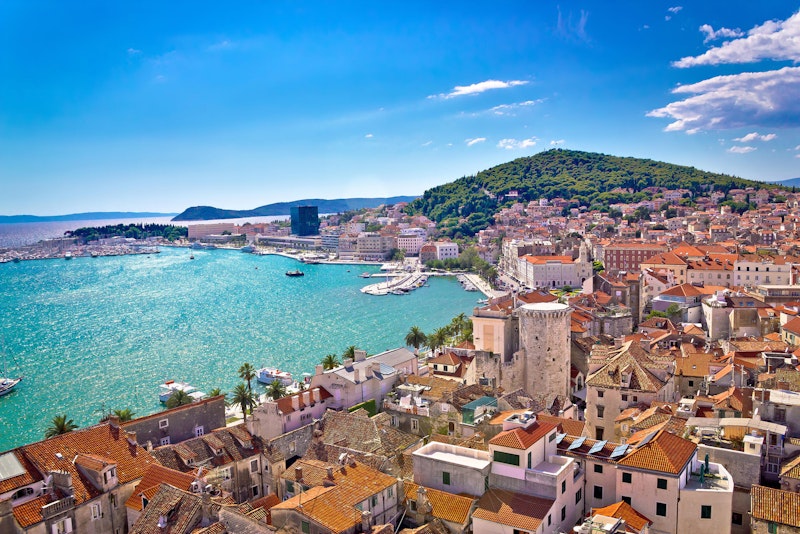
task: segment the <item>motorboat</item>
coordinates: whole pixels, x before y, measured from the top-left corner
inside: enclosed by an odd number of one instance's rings
[[[304,273],[298,269],[293,270],[295,271],[287,271],[285,274],[290,277],[297,277],[304,276]]]
[[[166,403],[172,395],[178,391],[182,391],[188,394],[194,401],[201,400],[206,397],[206,394],[198,390],[194,387],[184,382],[176,382],[173,380],[169,380],[160,385],[159,398],[160,402]]]
[[[265,384],[269,384],[277,380],[286,386],[290,386],[294,381],[291,373],[274,368],[265,367],[260,369],[256,372],[256,380],[260,383]]]
[[[371,273],[367,272],[364,272],[359,275],[360,278],[369,278],[372,276]]]

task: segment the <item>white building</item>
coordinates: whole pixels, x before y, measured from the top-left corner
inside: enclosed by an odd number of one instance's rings
[[[324,388],[316,387],[314,388],[283,397],[276,400],[270,400],[254,408],[252,417],[247,421],[248,429],[251,433],[265,439],[270,439],[299,428],[310,423],[315,419],[321,419],[329,405],[329,400],[334,396]]]
[[[424,230],[423,231],[423,235],[419,235],[419,233],[406,233],[405,231],[397,237],[397,248],[405,251],[405,254],[409,256],[415,256],[419,254],[419,252],[425,241]]]
[[[459,254],[458,244],[449,242],[435,242],[436,250],[436,258],[439,260],[443,260],[453,258],[453,259],[458,258]]]

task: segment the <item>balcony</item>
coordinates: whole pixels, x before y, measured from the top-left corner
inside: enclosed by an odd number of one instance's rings
[[[42,518],[46,520],[51,518],[61,513],[74,508],[75,504],[74,498],[70,496],[64,498],[46,505],[41,508]]]

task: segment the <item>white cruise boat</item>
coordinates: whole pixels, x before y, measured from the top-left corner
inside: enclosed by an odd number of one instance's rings
[[[176,382],[172,380],[169,380],[160,385],[159,398],[160,402],[166,403],[173,394],[178,391],[183,391],[189,395],[194,401],[203,400],[206,396],[206,394],[198,390],[194,387],[184,382]]]
[[[256,378],[259,383],[265,384],[269,384],[278,379],[283,385],[288,386],[292,385],[293,379],[291,373],[274,368],[265,367],[260,369],[256,372]]]

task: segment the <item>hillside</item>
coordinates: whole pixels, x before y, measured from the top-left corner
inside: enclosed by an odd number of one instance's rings
[[[471,235],[490,224],[497,210],[516,201],[527,201],[560,197],[569,200],[575,207],[586,206],[592,209],[608,209],[609,204],[639,201],[652,198],[652,194],[642,191],[648,187],[681,188],[690,190],[693,195],[706,194],[712,189],[722,191],[750,186],[761,188],[779,186],[699,170],[695,168],[638,158],[623,157],[569,150],[554,149],[528,157],[521,158],[431,189],[408,206],[409,213],[421,213],[445,227],[456,227],[463,235]],[[520,196],[512,200],[503,197],[513,190]],[[459,222],[459,217],[466,217],[466,221]]]
[[[0,223],[19,223],[42,222],[65,221],[101,220],[112,219],[122,219],[145,218],[166,217],[175,214],[173,213],[147,212],[88,212],[82,213],[48,216],[24,215],[16,215],[4,216],[0,215]]]
[[[775,181],[775,185],[779,185],[780,186],[789,188],[794,187],[800,187],[800,177],[799,177],[776,182]]]
[[[385,204],[389,205],[404,202],[410,202],[419,197],[413,196],[397,196],[384,198],[357,198],[326,200],[322,199],[306,199],[288,202],[273,203],[249,210],[230,210],[217,208],[209,206],[202,206],[190,207],[172,219],[174,221],[192,221],[272,216],[289,215],[291,206],[312,205],[318,206],[318,213],[338,213],[365,208],[373,208]]]

